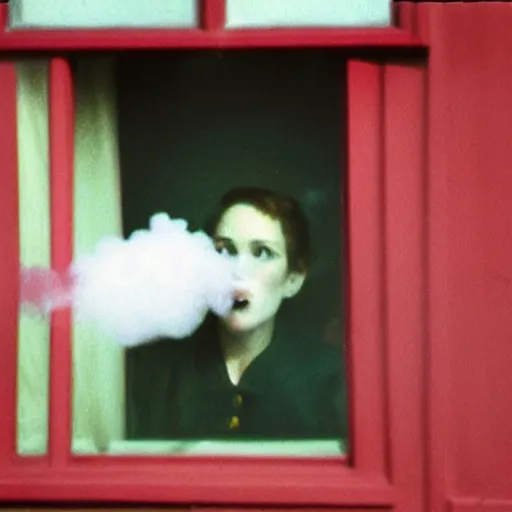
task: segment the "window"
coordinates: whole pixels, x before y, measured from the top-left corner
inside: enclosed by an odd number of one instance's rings
[[[131,0],[89,0],[85,2],[63,2],[59,0],[10,0],[10,27],[15,29],[26,28],[47,28],[60,29],[64,28],[93,29],[118,27],[123,28],[135,27],[160,28],[164,27],[183,28],[192,28],[197,26],[197,8],[195,0],[153,0],[147,4]]]
[[[237,386],[231,386],[215,363],[217,353],[211,352],[207,361],[192,355],[194,363],[186,371],[196,375],[192,383],[185,374],[172,385],[167,374],[184,372],[171,364],[179,355],[169,341],[127,352],[127,383],[134,396],[127,396],[129,438],[178,436],[184,439],[211,438],[229,440],[254,439],[264,454],[263,441],[287,441],[309,439],[309,445],[297,442],[298,448],[314,454],[329,447],[333,454],[340,454],[340,442],[346,435],[346,410],[343,387],[341,331],[329,339],[328,328],[342,325],[342,185],[343,181],[340,115],[344,86],[343,61],[331,54],[267,52],[207,52],[196,54],[161,55],[153,58],[124,56],[117,64],[120,149],[125,233],[144,227],[151,213],[165,211],[175,218],[186,218],[194,229],[202,229],[224,194],[235,187],[260,187],[296,198],[308,219],[313,257],[305,283],[297,295],[283,302],[275,317],[276,331],[269,346],[247,369]],[[234,232],[234,251],[244,255],[244,242],[237,230],[241,222],[249,238],[267,238],[278,243],[271,226],[253,227],[254,220],[241,212],[228,219],[224,235]],[[254,292],[254,312],[246,314],[249,323],[266,314],[258,300],[272,301],[279,289],[256,271],[242,270]],[[167,386],[184,389],[182,397],[168,396]],[[205,344],[215,343],[216,333],[210,332]],[[281,265],[276,257],[265,272]],[[322,388],[333,378],[331,391]],[[301,415],[309,415],[311,422],[301,420]],[[304,385],[313,392],[306,398]],[[292,374],[310,377],[294,380]],[[274,246],[276,256],[284,249]],[[338,370],[328,368],[334,360]],[[315,375],[324,374],[315,385]],[[161,370],[157,362],[166,360]],[[203,344],[197,350],[208,351]]]
[[[284,0],[276,1],[268,0],[264,1],[246,0],[228,0],[226,4],[227,28],[256,27],[292,27],[303,26],[307,27],[320,26],[324,27],[347,26],[386,26],[390,24],[390,2],[386,0],[358,0],[349,2],[326,0],[318,0],[314,3],[307,0],[302,0],[291,3]]]
[[[198,2],[191,0],[153,0],[145,5],[133,0],[110,0],[106,1],[94,0],[76,5],[56,0],[11,0],[10,23],[11,28],[18,29],[37,27],[59,29],[68,28],[87,29],[144,27],[151,28],[194,28],[199,25]],[[351,27],[390,26],[390,0],[354,0],[349,3],[342,1],[319,0],[313,4],[305,0],[293,2],[293,9],[290,3],[285,0],[276,1],[228,0],[225,7],[226,27],[231,29],[265,27]]]
[[[215,350],[198,363],[199,353],[217,342],[217,329],[209,319],[192,340],[152,342],[126,351],[94,324],[78,321],[73,322],[73,452],[78,453],[114,453],[135,450],[194,453],[206,450],[233,453],[325,454],[338,455],[345,451],[347,428],[345,377],[342,360],[343,230],[343,149],[340,145],[345,64],[338,54],[322,52],[214,52],[162,54],[151,58],[129,54],[112,58],[78,58],[73,64],[75,93],[74,258],[90,253],[105,235],[120,234],[122,221],[126,236],[146,226],[151,215],[158,211],[189,220],[192,229],[206,229],[207,218],[228,190],[238,187],[258,187],[268,189],[263,198],[253,189],[254,201],[272,202],[278,213],[257,210],[255,219],[242,212],[227,217],[226,233],[255,230],[252,239],[270,239],[271,259],[258,270],[244,270],[253,311],[246,314],[247,321],[261,327],[275,322],[266,347],[239,376],[240,383],[228,383],[226,371]],[[48,218],[48,166],[36,156],[45,153],[47,110],[46,84],[48,67],[45,62],[19,64],[18,88],[39,103],[29,105],[21,94],[18,98],[28,117],[19,117],[21,190],[20,217],[26,221],[21,244],[33,244],[35,253],[49,254],[49,234],[39,224]],[[47,411],[47,389],[36,384],[48,381],[48,321],[22,314],[20,337],[19,407],[18,452],[28,454],[43,453]],[[262,301],[274,301],[281,293],[280,274],[293,257],[304,258],[306,280],[298,293],[271,312]],[[278,194],[294,197],[307,221],[304,226],[282,209]],[[232,242],[243,258],[245,240],[237,233]],[[183,346],[193,346],[206,334],[210,339],[183,355]],[[311,239],[302,249],[300,236]],[[36,415],[40,423],[23,420]],[[266,224],[252,228],[258,218]],[[298,249],[286,249],[289,241]]]
[[[253,155],[267,157],[258,179],[272,166],[271,155],[284,156],[280,167],[305,166],[315,151],[321,152],[325,162],[340,161],[339,170],[347,169],[346,194],[335,195],[344,185],[344,173],[308,176],[297,172],[296,195],[311,211],[322,212],[322,199],[338,206],[336,217],[311,217],[321,230],[346,225],[347,240],[338,240],[339,248],[320,236],[326,251],[341,252],[348,265],[346,332],[348,336],[347,379],[350,424],[348,454],[325,457],[318,449],[313,457],[296,457],[288,444],[280,454],[288,457],[261,457],[263,451],[244,449],[242,456],[204,444],[193,450],[162,454],[163,446],[126,444],[123,402],[129,419],[131,404],[116,397],[129,388],[135,365],[147,373],[140,359],[114,351],[108,359],[98,358],[84,370],[79,365],[98,348],[88,345],[83,352],[76,346],[80,335],[67,312],[56,312],[49,321],[49,361],[40,368],[49,367],[48,402],[40,410],[48,412],[48,435],[40,450],[17,450],[14,425],[17,342],[17,276],[23,232],[21,180],[17,180],[25,155],[17,161],[22,146],[15,136],[21,108],[16,116],[17,57],[11,54],[0,63],[0,101],[5,120],[0,129],[0,160],[4,186],[0,191],[4,211],[6,248],[0,292],[3,357],[0,361],[0,413],[14,420],[0,425],[0,495],[7,500],[26,499],[28,488],[32,499],[192,503],[250,504],[393,507],[402,493],[395,474],[407,475],[406,460],[418,453],[418,435],[423,423],[421,345],[410,341],[421,338],[423,233],[422,228],[422,129],[424,69],[417,64],[377,64],[354,60],[351,51],[273,51],[268,58],[263,51],[219,52],[221,45],[266,46],[265,35],[216,35],[207,29],[188,38],[186,44],[204,44],[208,51],[141,56],[136,54],[56,57],[52,45],[68,45],[71,50],[91,44],[89,40],[69,41],[64,33],[59,43],[36,30],[29,36],[50,51],[48,70],[48,213],[51,250],[40,257],[62,271],[70,263],[73,249],[88,250],[106,233],[128,232],[144,223],[155,200],[165,202],[164,186],[144,191],[143,183],[167,184],[156,173],[143,180],[135,159],[155,158],[153,169],[164,168],[171,155],[190,174],[208,154],[185,157],[186,145],[206,136],[199,123],[223,114],[234,120],[245,114],[253,120],[234,134],[238,161],[244,163],[243,147]],[[107,366],[128,374],[126,388],[114,377],[100,403],[104,411],[112,404],[120,429],[91,444],[89,432],[78,432],[79,416],[95,421],[103,417],[80,406],[79,394],[105,374]],[[147,82],[157,82],[153,69],[165,67],[172,78],[167,89],[181,90],[181,100],[159,109],[123,108],[146,82],[138,74],[127,89],[114,84],[130,73],[135,57],[145,69]],[[340,278],[338,285],[320,291],[331,295],[334,311],[312,312],[302,292],[296,298],[311,318],[290,312],[294,320],[333,328],[337,342],[343,339],[345,326],[336,309],[344,310],[342,272],[333,255],[332,273],[323,275],[324,282]],[[93,211],[91,200],[101,194],[90,181],[92,194],[79,186],[101,156],[115,171],[101,176],[112,198],[122,182],[124,200],[95,204],[94,235],[86,236],[84,211]],[[266,99],[273,108],[259,111],[245,98],[258,95],[258,69],[283,69],[288,73],[271,73]],[[272,135],[277,149],[269,156],[260,150],[266,139],[257,137],[258,116],[275,113]],[[183,193],[171,204],[176,216],[189,216],[195,228],[210,209],[206,204],[196,211]],[[157,118],[168,145],[157,147],[150,131],[137,130],[133,119],[147,120]],[[154,36],[140,33],[131,46],[120,32],[111,31],[104,50],[123,45],[131,49]],[[303,134],[314,144],[297,144],[299,152],[285,151],[290,133]],[[212,107],[211,97],[223,98],[223,108],[188,117],[199,105]],[[301,100],[302,119],[293,118],[298,97],[281,93],[291,80]],[[207,182],[220,193],[234,184],[234,170],[220,175],[226,183]],[[224,155],[219,164],[231,161],[232,149],[216,143],[208,151]],[[77,158],[73,185],[73,156],[83,150],[94,164],[83,166]],[[254,60],[239,62],[247,73],[244,80],[229,67],[248,54]],[[395,47],[411,40],[403,32],[390,29]],[[98,95],[120,113],[93,109]],[[11,33],[0,35],[2,49],[20,43]],[[220,123],[214,140],[222,142],[230,124]],[[87,134],[96,131],[97,145],[80,136],[82,128]],[[289,45],[291,36],[277,31],[273,36]],[[275,184],[274,188],[287,188],[289,175]],[[237,79],[240,96],[227,93]],[[164,98],[167,83],[159,83],[159,95]],[[182,108],[182,115],[173,118],[166,113]],[[184,177],[172,173],[173,187]],[[174,36],[169,35],[168,46],[176,49]],[[309,119],[315,119],[317,130],[311,130]],[[90,85],[99,75],[102,86]],[[336,331],[337,314],[343,328]],[[339,124],[332,123],[335,107]],[[116,91],[115,103],[107,92]],[[338,82],[338,94],[331,94]]]

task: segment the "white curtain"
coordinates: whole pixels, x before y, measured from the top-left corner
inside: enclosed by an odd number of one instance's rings
[[[76,74],[76,91],[75,158],[74,235],[75,255],[90,252],[101,237],[110,234],[120,234],[122,229],[120,191],[120,178],[117,137],[117,119],[113,61],[104,58],[79,61]],[[122,439],[124,432],[124,351],[110,339],[90,326],[75,323],[73,333],[73,382],[74,386],[73,415],[73,447],[75,451],[84,452],[108,449],[110,441]]]
[[[20,259],[23,266],[34,265],[48,267],[50,262],[50,237],[48,159],[48,93],[47,82],[48,70],[46,62],[24,62],[17,65],[17,122],[20,238]],[[17,451],[22,454],[41,454],[47,451],[48,383],[49,351],[49,325],[45,319],[21,314],[19,318],[18,343],[17,428]]]
[[[74,249],[76,254],[90,251],[98,240],[106,234],[119,234],[121,230],[120,184],[117,143],[116,108],[112,61],[105,59],[87,59],[80,63],[75,74],[76,120],[75,131]],[[23,265],[49,265],[49,235],[48,102],[48,65],[43,62],[25,62],[18,65],[18,112],[21,260]],[[73,330],[73,450],[82,453],[105,451],[111,442],[122,438],[124,429],[124,355],[122,349],[92,327],[74,324]],[[20,314],[18,370],[18,451],[24,455],[43,453],[47,450],[48,399],[48,359],[49,333],[47,321]]]

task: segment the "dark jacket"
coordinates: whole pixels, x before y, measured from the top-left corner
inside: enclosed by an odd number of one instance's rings
[[[271,343],[247,368],[237,386],[233,385],[229,379],[218,342],[211,330],[203,328],[199,334],[185,341],[163,340],[130,350],[128,356],[127,388],[128,397],[127,432],[130,439],[303,439],[344,438],[346,434],[346,405],[342,372],[342,359],[340,351],[326,345],[304,346],[275,336]]]

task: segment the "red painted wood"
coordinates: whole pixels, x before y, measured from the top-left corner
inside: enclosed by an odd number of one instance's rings
[[[349,388],[351,419],[351,442],[353,463],[357,468],[382,474],[386,472],[388,454],[385,445],[386,431],[385,382],[384,368],[385,320],[383,219],[384,205],[382,165],[384,152],[382,109],[382,68],[378,65],[356,61],[349,61],[348,68],[348,207],[349,223],[349,317],[348,326],[350,374]]]
[[[57,271],[64,272],[68,269],[73,257],[73,171],[74,149],[74,103],[71,71],[68,62],[61,58],[53,58],[50,63],[49,104],[50,168],[51,224],[51,266]],[[71,362],[71,315],[69,311],[56,311],[51,316],[50,333],[50,397],[49,453],[52,466],[60,467],[67,465],[71,444],[71,395],[72,391]]]
[[[188,512],[192,510],[202,512],[202,511],[213,512],[245,512],[250,509],[253,512],[278,512],[283,510],[283,508],[260,507],[247,509],[247,507],[221,507],[201,506],[192,508],[167,506],[168,507],[158,507],[136,506],[138,512],[160,512],[164,511],[175,512]],[[65,507],[38,507],[12,507],[2,508],[2,512],[52,512],[58,510],[61,512],[133,512],[133,507],[120,507],[116,506],[108,507],[86,507],[82,506],[78,507],[69,506]],[[326,507],[316,508],[312,507],[304,508],[296,508],[286,507],[287,512],[339,512],[340,508],[330,508]],[[347,508],[343,507],[343,512],[375,512],[375,509],[359,508]]]
[[[512,4],[503,2],[480,3],[426,4],[417,6],[420,31],[430,44],[429,67],[429,181],[428,186],[429,250],[429,360],[430,418],[429,429],[431,510],[443,510],[450,496],[474,496],[479,507],[496,500],[512,500],[512,410],[511,406],[512,368],[512,298],[511,294],[512,262],[512,207],[511,141],[512,73],[510,58],[512,50]]]
[[[35,506],[31,507],[23,506],[3,507],[1,512],[53,512],[57,510],[61,512],[133,512],[134,507],[127,506],[123,507],[115,506],[81,506],[68,506],[48,507]],[[193,509],[190,507],[173,507],[169,506],[165,507],[157,507],[137,506],[136,509],[140,512],[160,512],[164,511],[181,512],[188,512]],[[320,509],[325,512],[329,512],[329,509]],[[290,509],[290,512],[296,512],[296,510]],[[209,511],[214,509],[208,507]],[[193,510],[198,510],[195,506]],[[356,512],[352,510],[346,512]],[[226,510],[235,510],[233,509],[223,509]],[[272,509],[264,509],[268,511]],[[361,512],[359,509],[357,512]]]
[[[444,90],[448,84],[444,76],[447,66],[445,54],[448,50],[442,34],[433,24],[433,16],[436,6],[418,6],[419,30],[433,45],[429,58],[428,91],[429,115],[427,121],[428,125],[428,219],[429,254],[428,259],[429,291],[428,304],[429,358],[430,362],[428,387],[429,391],[429,414],[428,433],[429,471],[428,478],[430,507],[438,510],[446,508],[447,488],[446,471],[448,471],[449,449],[447,441],[447,418],[450,414],[450,396],[447,389],[449,370],[447,364],[450,350],[451,336],[449,332],[449,316],[451,307],[450,286],[448,277],[449,233],[447,229],[449,221],[448,210],[450,199],[446,181],[449,170],[450,151],[452,147],[453,127],[443,128],[451,98],[447,98]]]
[[[8,9],[7,5],[0,5],[0,34],[4,33],[7,29],[8,17]]]
[[[359,118],[352,117],[351,121],[359,135],[351,139],[350,146],[355,155],[358,149],[355,144],[371,141],[375,145],[366,144],[366,154],[371,155],[367,161],[351,157],[349,171],[357,183],[365,175],[367,162],[374,162],[361,187],[352,189],[350,214],[351,236],[359,237],[359,250],[371,257],[366,260],[353,258],[354,271],[349,292],[359,299],[352,301],[351,358],[355,385],[354,416],[357,429],[354,457],[355,469],[348,468],[342,458],[310,460],[292,458],[262,459],[119,457],[74,457],[71,462],[73,466],[62,472],[56,468],[49,472],[37,471],[33,468],[21,468],[0,478],[1,497],[6,499],[44,500],[48,499],[165,502],[325,505],[392,506],[396,499],[396,491],[385,481],[385,443],[386,435],[384,391],[386,387],[384,365],[384,275],[382,232],[384,221],[376,224],[375,219],[383,214],[382,161],[383,124],[376,130],[374,120],[382,110],[380,103],[381,72],[373,65],[350,63],[349,81],[351,113],[360,112]],[[52,110],[52,169],[56,180],[51,187],[60,187],[61,206],[53,204],[54,211],[60,207],[62,215],[53,217],[54,222],[61,222],[62,238],[53,245],[62,249],[61,266],[66,262],[70,222],[70,186],[69,173],[71,158],[68,153],[72,117],[69,108],[71,91],[66,62],[55,58],[52,67],[53,99],[59,96],[62,100],[60,107]],[[68,420],[54,415],[69,410],[69,387],[59,390],[53,386],[52,422],[59,421],[52,433],[52,461],[61,467],[67,463],[69,427]],[[52,359],[52,385],[69,380],[69,342],[66,323],[60,333],[61,341],[53,358],[61,358],[62,368]],[[363,324],[374,325],[369,332]],[[382,323],[375,322],[374,312]],[[376,287],[380,287],[381,293],[375,294]],[[62,79],[58,82],[53,79],[58,76]]]
[[[422,510],[425,499],[426,380],[424,355],[426,348],[426,231],[425,166],[426,128],[423,122],[426,113],[425,68],[408,64],[383,66],[352,61],[349,65],[349,146],[350,284],[351,310],[350,317],[351,389],[354,430],[354,461],[357,467],[384,472],[401,491],[396,505],[399,510]],[[358,438],[364,432],[364,441]]]
[[[1,467],[0,497],[30,499],[118,499],[166,499],[212,503],[332,504],[360,500],[362,504],[419,508],[422,478],[431,489],[423,510],[506,510],[511,500],[512,459],[510,398],[512,357],[511,268],[512,187],[510,127],[512,73],[511,8],[507,3],[410,4],[421,38],[430,44],[428,79],[426,85],[428,114],[424,119],[429,139],[425,191],[428,244],[427,260],[428,322],[422,334],[421,298],[417,291],[424,285],[413,272],[421,259],[421,222],[417,184],[421,177],[413,148],[419,146],[418,126],[412,126],[418,104],[418,75],[389,65],[382,77],[374,66],[357,63],[368,82],[359,82],[369,102],[358,111],[380,124],[356,122],[359,131],[351,131],[351,169],[349,198],[362,217],[351,217],[351,343],[354,441],[354,463],[364,474],[344,467],[340,462],[227,462],[223,460],[173,461],[157,470],[144,458],[136,468],[118,461],[80,460],[72,470],[46,473],[34,469]],[[16,186],[4,163],[12,168],[12,137],[4,122],[0,128],[1,169],[4,186],[0,194],[7,218],[5,242],[14,244],[16,216],[15,195],[6,185]],[[380,366],[374,353],[357,372],[358,350],[371,336],[380,337],[388,366]],[[382,95],[402,101],[379,112],[376,79],[383,83]],[[421,450],[413,450],[422,434],[428,438],[428,475],[421,476],[424,459]],[[386,169],[385,197],[381,196],[373,181],[381,165]],[[373,430],[367,423],[380,421],[382,441],[363,437]],[[377,378],[390,393],[387,403],[379,397],[382,391],[367,386]],[[14,304],[10,288],[1,288],[2,306]],[[15,312],[2,316],[1,325],[13,330]],[[421,406],[429,416],[428,432],[421,434]],[[10,90],[5,78],[6,63],[0,66],[0,88]],[[421,393],[421,375],[428,377],[428,401]],[[12,107],[2,94],[0,103],[12,120]],[[374,239],[376,222],[384,229],[385,240]],[[365,417],[364,411],[383,405],[376,417]],[[380,147],[378,132],[386,126],[385,148]],[[383,312],[376,296],[390,299]],[[1,424],[2,441],[13,433]],[[423,333],[429,339],[422,352],[420,340]],[[6,263],[14,268],[12,246]],[[373,197],[369,204],[363,209],[362,197]],[[384,482],[387,471],[396,489]],[[368,279],[363,275],[363,263],[368,262]],[[0,382],[14,382],[1,372]],[[385,260],[375,251],[386,247]],[[13,368],[0,360],[1,370]],[[426,356],[423,363],[416,358],[420,352]],[[357,120],[353,104],[349,116]],[[372,231],[367,234],[357,229],[365,227]],[[28,47],[38,42],[36,33]],[[62,48],[71,42],[61,39]],[[366,477],[372,471],[380,477]],[[376,377],[367,368],[375,368]]]
[[[418,233],[405,234],[412,224],[404,221],[395,227],[389,225],[389,212],[398,212],[416,221],[418,204],[402,200],[397,191],[418,198],[418,180],[401,181],[414,161],[414,149],[406,150],[419,140],[406,132],[400,117],[402,95],[395,91],[391,97],[397,103],[389,116],[382,103],[387,90],[382,66],[352,61],[349,66],[349,153],[350,308],[350,363],[351,371],[353,468],[348,467],[344,458],[319,460],[294,459],[109,457],[69,457],[71,384],[70,317],[56,314],[52,321],[50,469],[34,467],[0,467],[0,499],[29,501],[48,500],[121,501],[223,504],[392,507],[398,503],[416,505],[409,496],[420,489],[415,474],[408,478],[404,477],[405,462],[417,460],[416,436],[400,446],[401,439],[391,440],[392,432],[403,437],[405,428],[422,428],[417,404],[410,404],[415,391],[421,393],[420,379],[415,371],[421,368],[418,349],[409,352],[398,366],[402,373],[413,379],[410,390],[397,389],[399,382],[391,376],[392,354],[401,354],[407,337],[421,330],[420,300],[415,294],[419,285],[412,276],[412,289],[401,293],[407,277],[395,278],[388,273],[400,266],[402,255],[411,253],[411,259],[406,259],[406,276],[419,267]],[[390,41],[389,37],[401,37],[408,33],[396,29],[361,31],[323,30],[244,31],[213,35],[203,31],[106,31],[90,32],[15,32],[0,34],[0,49],[7,40],[13,49],[43,48],[112,48],[122,45],[129,47],[219,47],[347,45],[391,46],[411,43]],[[67,267],[71,258],[72,236],[72,164],[73,104],[71,78],[67,62],[57,57],[52,62],[51,83],[52,259],[58,270]],[[394,84],[405,96],[406,108],[416,105],[417,85],[407,72],[406,82],[413,90]],[[386,165],[400,164],[400,173],[385,176]],[[393,477],[408,488],[395,488],[387,480]],[[384,236],[389,232],[395,245],[386,256],[389,243]],[[410,318],[396,314],[402,309],[412,313]],[[390,296],[394,302],[391,309],[385,304]],[[397,341],[390,341],[389,335],[397,332]],[[385,396],[396,389],[396,397]],[[387,195],[396,203],[390,206]],[[396,138],[405,135],[406,142]],[[400,497],[406,489],[407,498]]]
[[[393,11],[397,26],[417,36],[419,35],[418,24],[418,12],[417,5],[409,1],[404,2],[396,3],[392,4],[394,9]],[[420,38],[421,40],[421,33]]]
[[[205,460],[198,464],[192,458],[175,464],[170,463],[153,466],[140,461],[136,464],[108,464],[89,467],[85,461],[80,468],[71,468],[61,471],[42,471],[11,470],[9,474],[0,475],[0,496],[3,501],[16,501],[31,502],[50,501],[166,503],[257,505],[333,506],[348,505],[391,507],[396,499],[396,491],[381,478],[374,475],[358,475],[350,470],[325,462],[320,467],[300,461],[280,464],[273,461],[268,464],[260,460],[230,461],[220,458]]]
[[[218,30],[222,21],[222,10],[220,0],[204,0],[211,4],[204,12],[202,20],[207,30],[195,29],[118,29],[84,30],[45,30],[33,29],[0,31],[0,51],[88,50],[113,49],[217,48],[290,47],[424,47],[423,42],[405,30],[393,27],[385,28],[325,28],[272,29],[258,30]],[[0,19],[6,16],[7,4],[0,4]]]
[[[152,30],[135,29],[113,30],[84,30],[80,31],[54,30],[17,30],[0,34],[0,51],[17,51],[127,49],[164,49],[183,48],[210,49],[292,47],[378,47],[398,48],[403,47],[419,48],[424,46],[421,41],[403,30],[394,28],[386,29],[308,29],[295,29],[233,30],[218,32],[195,30],[168,30],[164,29]]]
[[[448,512],[512,512],[512,500],[475,498],[454,498],[449,500]]]
[[[253,512],[282,512],[283,508],[260,507],[255,509],[251,508],[251,509],[239,507],[233,508],[235,507],[194,507],[194,511],[207,512],[248,512],[249,509]],[[375,509],[363,508],[349,508],[343,507],[343,509],[337,508],[327,508],[329,507],[316,508],[310,507],[306,508],[296,508],[294,507],[290,508],[286,507],[286,512],[338,512],[341,510],[344,512],[375,512]],[[13,511],[5,511],[9,512]]]
[[[225,25],[226,13],[226,0],[202,0],[200,5],[201,13],[201,26],[204,30],[211,31],[218,31],[223,29]]]
[[[0,467],[5,467],[12,460],[15,448],[16,425],[15,421],[16,407],[16,381],[18,320],[19,260],[18,178],[16,96],[16,75],[14,63],[0,60],[0,201],[2,216],[2,233],[0,245],[0,334]]]
[[[384,158],[386,207],[385,212],[385,236],[387,335],[387,363],[390,450],[391,456],[390,479],[401,491],[397,506],[398,510],[417,511],[423,510],[426,494],[425,481],[426,469],[425,465],[426,413],[427,400],[426,389],[426,349],[427,345],[426,288],[426,154],[426,66],[398,65],[385,65],[384,72],[384,130],[387,140]]]
[[[2,508],[2,512],[48,512],[58,510],[62,512],[133,512],[133,507],[82,507],[53,507],[12,507]],[[137,510],[141,512],[160,512],[164,511],[179,512],[183,512],[192,510],[197,511],[219,512],[223,511],[228,512],[246,512],[249,508],[238,507],[188,507],[154,507],[138,506]],[[340,508],[329,508],[325,507],[319,508],[294,508],[286,507],[287,512],[339,512]],[[256,508],[250,508],[254,512],[278,512],[284,510],[281,508],[260,507]],[[373,509],[349,508],[344,507],[342,512],[375,512]]]

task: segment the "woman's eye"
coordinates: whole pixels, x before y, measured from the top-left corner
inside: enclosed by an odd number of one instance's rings
[[[254,255],[256,258],[264,260],[272,258],[274,254],[272,250],[267,247],[263,246],[259,246],[254,249]]]
[[[236,255],[236,250],[234,246],[226,244],[216,244],[216,249],[218,253],[224,256],[232,256]]]

